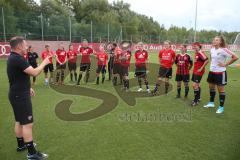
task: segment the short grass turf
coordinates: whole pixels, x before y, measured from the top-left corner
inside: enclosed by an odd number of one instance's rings
[[[189,105],[193,95],[191,88],[188,100],[178,99],[174,98],[176,94],[175,75],[171,82],[174,85],[173,90],[169,94],[151,98],[138,98],[135,107],[129,106],[123,101],[119,97],[113,88],[110,82],[106,81],[105,85],[96,86],[92,84],[87,86],[110,92],[119,98],[118,106],[108,114],[92,120],[83,122],[69,122],[58,119],[55,113],[55,107],[57,103],[66,98],[74,100],[71,112],[82,112],[90,110],[102,102],[96,99],[80,96],[76,96],[60,94],[49,88],[43,86],[43,73],[38,78],[35,88],[37,96],[32,99],[33,105],[35,126],[34,127],[34,139],[37,144],[38,149],[49,154],[49,160],[150,160],[236,160],[240,159],[240,102],[239,97],[240,85],[240,81],[239,77],[240,69],[236,68],[228,68],[228,84],[226,87],[227,96],[225,106],[225,112],[222,116],[215,113],[216,109],[206,109],[202,107],[209,100],[209,92],[206,80],[206,73],[202,81],[202,101],[198,107],[192,109]],[[26,159],[26,152],[20,153],[16,153],[16,141],[13,129],[14,123],[13,112],[8,100],[8,82],[6,74],[6,61],[2,59],[0,62],[0,160],[17,160]],[[121,119],[125,115],[147,114],[148,113],[159,113],[163,115],[183,115],[188,116],[188,120],[171,119],[151,120]],[[150,62],[157,62],[157,54],[150,54]],[[218,105],[218,96],[216,96],[216,105]]]

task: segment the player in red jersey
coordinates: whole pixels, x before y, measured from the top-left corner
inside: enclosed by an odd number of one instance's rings
[[[56,78],[56,83],[60,85],[63,85],[64,81],[64,72],[66,68],[67,57],[67,53],[64,48],[63,44],[59,44],[59,48],[56,51],[56,67],[57,71]],[[59,80],[60,78],[60,82]]]
[[[123,79],[123,89],[126,91],[130,90],[129,89],[129,70],[131,58],[131,54],[130,47],[128,50],[127,48],[124,52],[123,50],[120,58],[121,60],[121,72]]]
[[[117,76],[118,76],[120,77],[120,81],[121,81],[121,60],[120,58],[122,53],[122,49],[118,46],[117,46],[114,51],[113,67],[113,85],[116,86],[117,84]]]
[[[106,71],[106,67],[108,62],[108,54],[105,52],[104,47],[105,46],[101,45],[100,44],[99,51],[96,55],[97,60],[98,60],[97,64],[98,68],[96,70],[96,78],[97,76],[96,82],[97,86],[99,84],[99,80],[100,72],[102,73],[102,84],[104,83]]]
[[[177,97],[175,98],[180,98],[181,88],[181,82],[183,81],[185,88],[185,98],[187,98],[189,90],[189,83],[190,77],[189,72],[191,69],[193,65],[193,62],[191,58],[187,53],[187,45],[181,45],[180,50],[181,54],[179,54],[176,56],[175,63],[177,66],[176,76],[177,88]]]
[[[88,46],[88,41],[85,39],[84,38],[82,45],[82,46],[79,51],[81,56],[80,71],[77,83],[77,85],[80,85],[80,82],[82,78],[83,73],[87,74],[86,75],[86,82],[87,84],[90,74],[89,76],[90,71],[91,61],[90,57],[92,53],[93,55],[93,49]]]
[[[138,92],[141,92],[142,90],[142,86],[141,81],[142,83],[141,79],[145,79],[144,80],[146,87],[148,93],[150,93],[149,84],[148,85],[147,74],[147,70],[148,56],[148,52],[143,48],[144,46],[142,42],[139,42],[137,45],[138,49],[135,53],[135,76],[136,76],[138,80],[139,86]]]
[[[52,58],[54,55],[53,51],[50,50],[50,46],[49,45],[45,45],[45,50],[42,52],[41,57],[43,61],[45,58],[50,57],[49,59],[50,63],[44,67],[45,79],[45,85],[48,85],[49,84],[48,71],[50,72],[50,81],[52,84],[53,80],[53,70],[54,70]]]
[[[73,74],[76,82],[77,80],[77,73],[76,71],[77,67],[76,63],[77,59],[77,51],[74,51],[73,46],[71,43],[69,46],[69,51],[67,52],[68,64],[68,68],[70,72],[70,78],[72,83],[73,81]]]
[[[165,80],[165,92],[167,95],[169,86],[169,80],[172,76],[172,65],[174,64],[176,55],[175,53],[176,52],[171,49],[171,42],[167,40],[167,41],[164,42],[164,49],[160,50],[159,55],[159,61],[160,65],[159,72],[158,80],[157,81],[154,89],[152,93],[153,93],[154,96],[158,90],[158,87],[160,86],[161,80],[162,82],[164,78]]]
[[[201,50],[202,46],[199,42],[195,42],[194,44],[193,42],[193,49],[195,52],[194,59],[195,57],[193,73],[192,77],[194,93],[194,100],[192,102],[192,106],[197,106],[200,100],[201,91],[200,84],[202,77],[205,72],[205,67],[208,63],[208,58],[205,53]]]

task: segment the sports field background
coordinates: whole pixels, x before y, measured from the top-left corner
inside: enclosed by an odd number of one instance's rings
[[[33,98],[34,118],[35,123],[34,130],[34,137],[38,149],[49,154],[49,160],[149,160],[236,160],[240,159],[240,102],[239,97],[240,85],[240,81],[239,77],[240,69],[236,68],[228,68],[228,84],[226,88],[227,97],[225,106],[225,113],[221,115],[215,114],[216,109],[206,109],[202,107],[209,99],[208,87],[206,81],[206,73],[202,81],[202,101],[198,107],[191,108],[189,104],[193,96],[192,89],[190,91],[189,100],[175,99],[176,92],[175,75],[171,81],[174,86],[174,90],[167,95],[150,98],[145,98],[137,99],[137,104],[133,107],[129,106],[119,98],[119,103],[115,110],[99,118],[85,122],[67,122],[59,120],[54,113],[55,105],[63,99],[69,98],[75,101],[70,111],[77,112],[85,112],[101,102],[92,98],[78,96],[64,95],[56,92],[51,89],[44,86],[43,81],[43,73],[37,80],[37,84],[34,88],[37,96]],[[26,159],[26,152],[22,153],[15,152],[16,144],[16,140],[13,130],[14,120],[13,113],[7,98],[8,90],[8,83],[6,73],[6,60],[0,59],[0,160],[17,160]],[[171,113],[175,114],[184,113],[191,113],[191,121],[185,122],[180,121],[148,122],[121,121],[119,116],[125,113],[150,112],[154,112],[158,110],[162,113]],[[87,86],[110,92],[118,97],[110,81],[106,81],[104,85],[97,86],[92,83]],[[150,54],[150,62],[157,62],[157,54]],[[218,106],[218,94],[215,98]],[[182,93],[185,91],[182,86]]]

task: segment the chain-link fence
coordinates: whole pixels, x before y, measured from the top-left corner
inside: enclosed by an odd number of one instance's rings
[[[17,19],[14,14],[18,13],[11,13],[8,8],[1,7],[0,26],[0,41],[8,41],[12,37],[16,35],[20,35],[24,37],[29,40],[59,41],[66,41],[79,42],[86,38],[90,42],[98,42],[115,41],[130,40],[134,42],[142,41],[146,43],[158,43],[162,42],[167,39],[169,39],[174,42],[180,41],[176,35],[170,35],[166,33],[162,33],[158,35],[154,34],[142,34],[136,33],[136,26],[129,26],[119,25],[119,23],[113,24],[96,22],[92,21],[86,22],[84,21],[80,23],[73,17],[61,15],[48,15],[40,12],[26,13],[26,16],[21,17]],[[193,37],[193,32],[189,31],[186,35],[181,41],[192,41]]]
[[[82,21],[81,23],[77,22],[75,18],[70,16],[58,15],[52,15],[50,16],[44,13],[39,12],[27,13],[26,12],[27,16],[20,18],[16,20],[12,13],[6,8],[1,7],[0,26],[0,41],[8,41],[12,36],[20,35],[24,37],[29,40],[57,41],[63,41],[80,42],[84,39],[86,39],[90,42],[100,43],[105,42],[112,41],[118,42],[124,40],[129,40],[135,43],[141,41],[145,43],[161,43],[165,40],[169,40],[175,43],[192,43],[194,39],[194,30],[189,28],[189,30],[181,28],[176,27],[168,30],[162,30],[157,32],[153,34],[138,32],[135,31],[139,29],[134,26],[129,26],[119,25],[119,23],[114,24],[104,23],[92,21]],[[213,37],[219,33],[216,31],[212,32],[197,32],[197,38],[200,42],[205,43],[211,43]],[[236,35],[232,34],[231,38],[228,38],[228,43],[232,44],[235,39]]]

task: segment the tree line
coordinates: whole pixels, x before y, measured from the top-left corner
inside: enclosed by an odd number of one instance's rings
[[[164,21],[160,24],[151,17],[134,12],[130,8],[130,4],[121,1],[117,1],[110,3],[106,0],[41,0],[41,4],[37,4],[34,0],[0,0],[0,5],[2,10],[0,20],[0,40],[3,40],[3,16],[4,18],[6,35],[8,39],[13,35],[24,35],[27,39],[40,40],[42,35],[42,27],[45,40],[70,40],[70,35],[72,41],[81,41],[83,38],[93,42],[106,41],[132,40],[133,42],[142,41],[148,43],[161,43],[167,39],[175,43],[193,43],[194,32],[193,28],[189,29],[172,25],[168,30],[164,25]],[[231,44],[235,39],[237,32],[227,32],[212,30],[201,30],[197,32],[197,40],[203,43],[210,43],[215,35],[223,34],[226,38],[228,43]],[[71,35],[70,34],[70,27],[71,29]],[[91,38],[91,32],[93,36]]]

